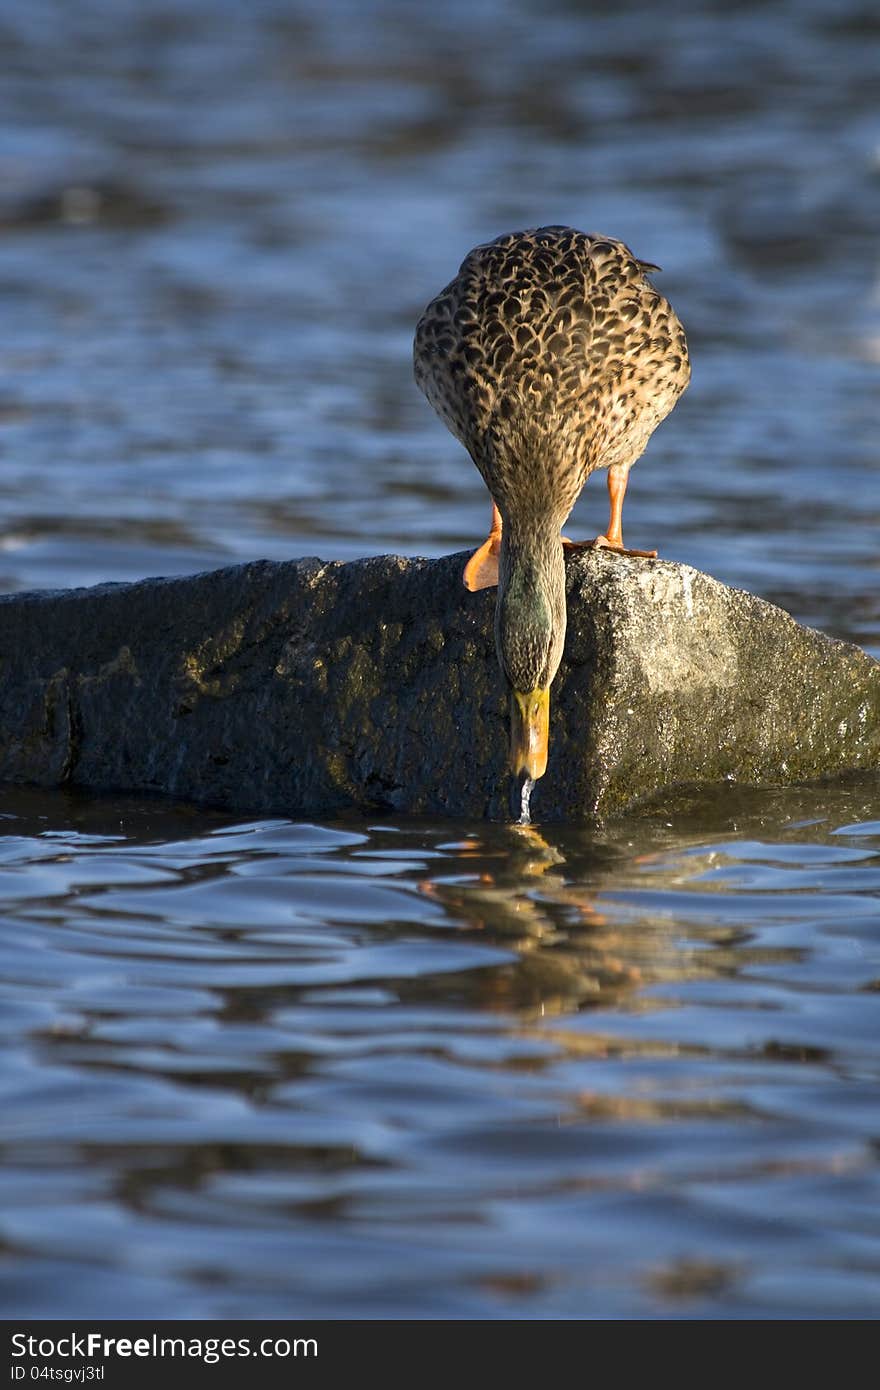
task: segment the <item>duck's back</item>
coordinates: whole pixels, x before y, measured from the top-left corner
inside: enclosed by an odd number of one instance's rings
[[[415,330],[414,361],[416,381],[449,428],[468,449],[492,489],[498,467],[514,452],[555,455],[554,474],[568,473],[572,503],[589,472],[596,467],[632,463],[688,383],[690,372],[685,334],[671,306],[644,277],[646,268],[623,243],[563,227],[547,227],[503,236],[468,253],[455,279],[428,305]]]

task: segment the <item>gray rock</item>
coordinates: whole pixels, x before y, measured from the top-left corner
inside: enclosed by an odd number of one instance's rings
[[[432,561],[383,557],[345,564],[262,562],[190,577],[0,598],[0,778],[12,782],[163,793],[241,811],[323,816],[355,808],[483,817],[507,815],[507,701],[492,642],[495,591],[468,594],[460,584],[463,554]],[[537,819],[581,819],[611,814],[677,783],[726,781],[768,785],[805,780],[880,764],[880,665],[857,648],[801,626],[778,608],[682,565],[587,551],[568,559],[569,625],[565,658],[552,695],[550,762],[532,800]]]

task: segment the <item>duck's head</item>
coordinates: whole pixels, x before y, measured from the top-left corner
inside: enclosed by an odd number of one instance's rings
[[[547,767],[550,699],[550,687],[560,665],[566,630],[565,567],[558,526],[523,536],[505,522],[501,548],[495,630],[498,659],[510,689],[510,769],[517,782],[541,778]]]

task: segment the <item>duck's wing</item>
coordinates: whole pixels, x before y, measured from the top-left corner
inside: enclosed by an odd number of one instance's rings
[[[428,306],[417,327],[414,354],[416,380],[449,428],[463,443],[486,476],[489,458],[508,440],[537,456],[549,450],[564,457],[581,485],[588,472],[601,462],[611,436],[625,434],[629,423],[650,405],[651,429],[667,412],[688,380],[687,350],[680,324],[665,299],[643,278],[645,267],[622,242],[564,227],[550,227],[505,235],[468,253],[455,279]]]

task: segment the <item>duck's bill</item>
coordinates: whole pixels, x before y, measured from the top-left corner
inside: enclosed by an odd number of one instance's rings
[[[511,770],[515,777],[525,776],[534,781],[543,776],[547,767],[549,726],[549,688],[527,692],[513,691],[511,695],[511,743],[510,748]]]

